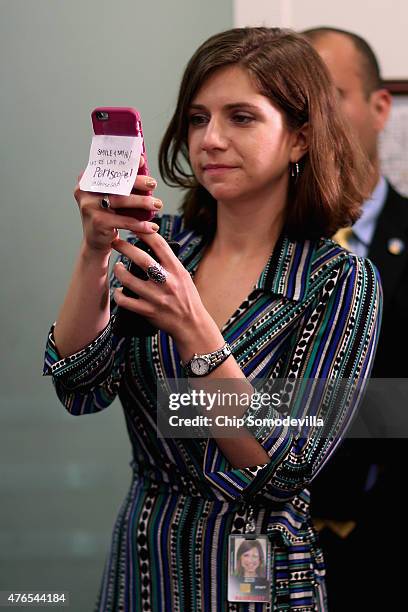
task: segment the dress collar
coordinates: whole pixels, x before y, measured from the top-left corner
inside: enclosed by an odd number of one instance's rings
[[[315,249],[315,244],[309,240],[291,240],[286,234],[282,234],[279,239],[268,261],[257,282],[256,287],[282,296],[297,301],[301,301],[306,293],[308,286],[312,256]]]
[[[281,234],[267,262],[256,283],[254,288],[275,294],[296,301],[301,301],[308,289],[308,282],[313,254],[316,247],[315,242],[308,240],[292,240],[285,234]],[[173,238],[181,244],[179,259],[193,277],[204,252],[206,244],[202,236],[191,230],[185,230]]]

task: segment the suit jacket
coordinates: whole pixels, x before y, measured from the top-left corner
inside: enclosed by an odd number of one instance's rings
[[[406,480],[405,465],[408,447],[408,437],[396,439],[386,435],[397,435],[387,411],[398,407],[397,416],[401,419],[401,411],[408,398],[400,396],[389,398],[394,385],[385,385],[373,380],[373,387],[369,388],[347,437],[329,463],[316,477],[311,486],[312,516],[340,520],[363,520],[372,525],[376,524],[376,518],[388,508],[391,501]],[[377,267],[381,275],[384,297],[383,316],[379,342],[371,376],[377,378],[408,378],[408,359],[405,353],[408,343],[408,199],[400,195],[389,185],[387,198],[378,220],[368,256]],[[405,247],[399,254],[392,254],[389,250],[390,239],[399,239]],[[370,490],[366,490],[369,471],[375,463],[378,477]],[[408,435],[408,423],[402,434]]]

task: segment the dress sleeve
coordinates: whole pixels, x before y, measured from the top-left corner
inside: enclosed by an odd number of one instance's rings
[[[118,306],[113,298],[114,290],[121,285],[113,273],[113,266],[109,275],[110,297],[110,321],[106,327],[90,344],[74,354],[64,358],[59,355],[54,338],[54,323],[49,332],[46,345],[43,372],[43,376],[51,376],[57,395],[63,404],[72,415],[89,414],[100,411],[109,406],[114,400],[118,392],[125,369],[125,357],[129,339],[113,335],[113,329]],[[164,214],[153,219],[159,226],[159,233],[167,240],[174,237],[183,227],[183,220],[181,216]],[[130,261],[124,256],[118,254],[114,261],[121,261],[126,267]],[[129,235],[127,241],[135,245],[140,240],[134,236]]]
[[[112,403],[117,394],[125,367],[125,352],[128,338],[116,337],[112,332],[117,309],[117,305],[113,298],[114,288],[121,286],[111,270],[109,277],[110,291],[110,308],[111,316],[108,324],[105,328],[92,342],[76,353],[63,358],[59,354],[55,343],[54,334],[55,322],[51,327],[47,339],[44,359],[43,376],[51,376],[56,393],[61,402],[72,415],[82,415],[101,411]],[[126,264],[126,258],[118,255],[117,259]]]
[[[289,417],[297,416],[295,426],[271,405],[262,409],[261,422],[270,418],[278,423],[270,426],[251,427],[252,406],[243,415],[248,428],[269,455],[270,463],[238,469],[232,468],[213,438],[209,438],[205,451],[203,469],[205,477],[228,499],[247,499],[260,497],[280,502],[291,499],[314,478],[329,458],[346,432],[361,401],[371,371],[379,334],[382,311],[382,291],[378,271],[370,260],[349,254],[339,267],[332,270],[297,333],[291,349],[284,376],[292,391]],[[306,416],[310,417],[307,425],[301,427],[297,424]],[[320,418],[324,425],[319,425]]]

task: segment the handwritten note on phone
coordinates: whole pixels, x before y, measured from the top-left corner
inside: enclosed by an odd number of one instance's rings
[[[92,140],[88,164],[79,184],[81,190],[109,194],[130,195],[137,174],[142,147],[143,137],[103,135],[94,135]]]

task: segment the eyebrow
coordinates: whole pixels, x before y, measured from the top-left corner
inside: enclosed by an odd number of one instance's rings
[[[224,105],[223,109],[226,110],[231,110],[237,108],[246,108],[256,110],[261,110],[258,106],[251,104],[247,102],[235,102],[237,103],[232,103]],[[206,109],[205,105],[199,104],[192,104],[188,107],[191,109],[197,109],[204,110]]]

